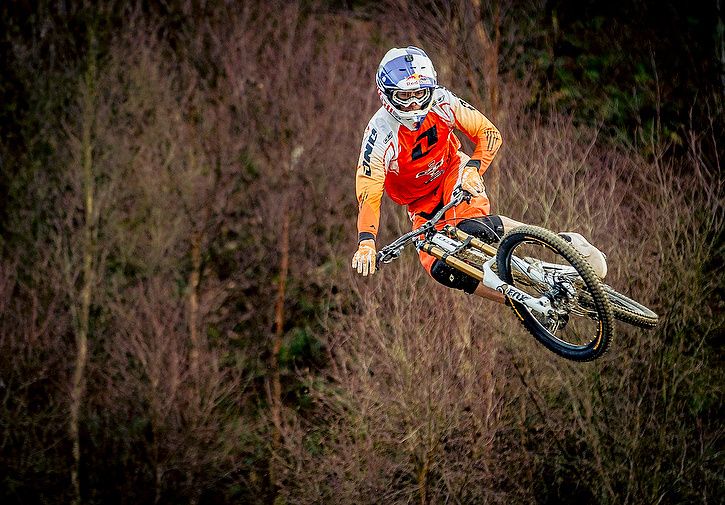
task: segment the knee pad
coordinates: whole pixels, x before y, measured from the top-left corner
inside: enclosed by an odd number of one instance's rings
[[[431,267],[430,274],[434,279],[445,286],[456,289],[459,289],[471,295],[476,289],[479,283],[478,280],[452,267],[439,259],[437,259]]]
[[[501,219],[498,215],[488,216],[489,215],[478,218],[472,218],[464,219],[455,226],[462,231],[475,237],[489,244],[500,241],[504,234],[504,227]]]

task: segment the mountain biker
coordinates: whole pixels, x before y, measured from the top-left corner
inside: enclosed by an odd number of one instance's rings
[[[358,249],[352,260],[352,267],[364,276],[375,273],[375,241],[379,225],[381,200],[384,190],[397,204],[406,205],[415,230],[450,200],[453,191],[458,185],[473,195],[472,199],[448,211],[444,219],[465,232],[491,243],[499,241],[505,232],[523,224],[502,215],[489,215],[490,203],[485,192],[482,175],[490,165],[502,142],[498,129],[480,112],[447,89],[437,84],[437,75],[431,60],[423,50],[410,46],[406,48],[393,48],[383,57],[376,74],[377,89],[382,105],[369,121],[364,134],[356,174],[356,191],[359,207],[358,222]],[[431,276],[441,284],[499,302],[505,302],[505,296],[424,252],[419,251],[420,261]],[[601,278],[606,274],[605,256],[576,232],[561,235],[573,244],[590,262]],[[476,146],[470,157],[461,151],[461,144],[453,129],[461,130]]]

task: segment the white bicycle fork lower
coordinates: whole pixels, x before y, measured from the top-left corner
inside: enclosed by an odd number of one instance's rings
[[[512,285],[501,280],[493,271],[491,267],[496,258],[494,257],[483,263],[483,278],[481,282],[486,286],[502,293],[514,301],[521,303],[533,310],[544,315],[550,315],[553,311],[550,301],[547,297],[543,296],[539,298],[535,298]]]

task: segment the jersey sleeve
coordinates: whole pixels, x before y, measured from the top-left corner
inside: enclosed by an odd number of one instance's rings
[[[385,177],[385,152],[381,135],[380,128],[371,123],[367,128],[364,135],[356,173],[356,193],[359,209],[357,224],[358,236],[358,243],[367,239],[376,239],[379,227],[381,199],[384,191]]]
[[[455,126],[467,135],[470,140],[476,145],[469,164],[478,165],[479,173],[483,174],[491,163],[502,143],[500,132],[489,119],[468,103],[449,92],[451,96],[450,102],[455,118]]]

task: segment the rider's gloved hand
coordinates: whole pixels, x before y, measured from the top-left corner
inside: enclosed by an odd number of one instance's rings
[[[464,167],[461,182],[461,188],[470,193],[475,197],[484,192],[484,184],[476,166],[472,165],[468,165]]]
[[[352,261],[352,268],[358,270],[356,271],[364,276],[375,273],[376,267],[376,254],[375,241],[371,239],[367,239],[360,242],[357,252],[354,255]]]

